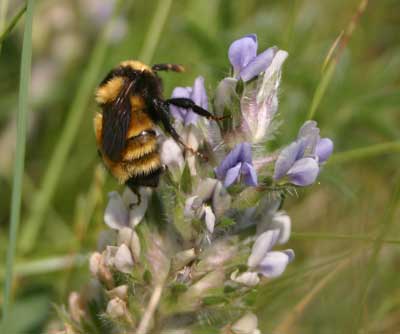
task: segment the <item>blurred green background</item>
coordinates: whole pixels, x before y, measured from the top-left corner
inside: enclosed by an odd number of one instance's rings
[[[183,74],[163,74],[166,97],[175,86],[191,85],[195,76],[204,75],[209,93],[229,71],[227,49],[232,41],[248,33],[258,33],[260,51],[274,44],[290,53],[284,67],[280,92],[280,114],[284,123],[276,140],[278,145],[288,143],[295,138],[298,129],[307,118],[313,101],[318,102],[315,117],[324,135],[335,141],[335,154],[322,173],[318,183],[289,200],[285,205],[293,221],[293,234],[289,247],[295,250],[297,258],[283,276],[258,289],[255,297],[262,333],[400,333],[400,212],[399,208],[400,116],[400,2],[395,0],[371,1],[362,13],[359,0],[324,1],[314,0],[267,1],[257,0],[120,1],[121,6],[110,0],[38,0],[34,11],[32,80],[21,223],[19,231],[15,281],[13,287],[14,304],[10,322],[14,331],[21,333],[45,333],[57,328],[56,315],[51,303],[65,304],[70,291],[80,289],[89,278],[86,262],[87,254],[95,249],[100,231],[104,228],[102,217],[108,191],[118,187],[102,168],[96,153],[92,121],[96,108],[93,97],[94,88],[112,66],[125,59],[140,59],[149,63],[170,62],[184,64],[188,70]],[[15,141],[15,126],[24,17],[3,42],[0,58],[0,279],[4,281],[4,264],[8,236]],[[336,38],[353,23],[354,29],[343,48],[323,72],[323,64]],[[8,23],[23,5],[23,1],[10,1],[6,19]]]

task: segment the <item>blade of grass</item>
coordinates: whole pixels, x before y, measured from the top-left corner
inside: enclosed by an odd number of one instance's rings
[[[68,255],[27,261],[26,262],[16,263],[15,268],[15,275],[19,277],[36,275],[45,274],[52,272],[59,271],[78,266],[85,264],[87,260],[89,255],[79,254],[75,254],[73,255]],[[0,270],[0,278],[3,278],[4,274],[4,270]]]
[[[356,11],[346,28],[344,32],[345,33],[341,32],[339,36],[343,35],[342,38],[336,38],[335,42],[328,52],[328,54],[324,61],[323,68],[327,67],[326,68],[319,83],[318,84],[316,89],[311,103],[309,112],[306,119],[313,119],[320,103],[330,83],[334,73],[334,71],[339,61],[341,55],[343,51],[346,47],[358,23],[360,18],[365,11],[369,0],[361,0],[358,6]],[[336,44],[338,45],[337,49],[337,53],[335,57],[332,57],[333,49]],[[331,59],[330,61],[326,59]]]
[[[397,175],[392,194],[380,231],[379,235],[373,246],[372,253],[366,266],[365,281],[361,283],[360,294],[360,307],[355,317],[353,332],[358,333],[363,330],[363,324],[367,322],[362,319],[365,318],[364,314],[366,310],[366,304],[368,295],[376,270],[378,259],[383,246],[383,241],[385,237],[389,232],[391,227],[396,221],[396,212],[399,208],[400,196],[400,174]]]
[[[5,24],[8,8],[9,4],[9,0],[3,0],[0,5],[0,32],[2,32],[5,26]],[[0,40],[0,54],[1,52],[2,43]]]
[[[13,183],[11,204],[9,241],[7,251],[6,271],[4,289],[3,314],[3,320],[6,319],[9,313],[11,297],[11,292],[13,277],[14,261],[15,257],[18,228],[20,220],[20,215],[25,156],[27,119],[30,80],[31,74],[32,46],[32,29],[33,13],[35,1],[31,0],[28,3],[27,14],[25,23],[21,62],[19,93],[19,103],[17,119],[17,142],[15,156],[15,162]]]
[[[140,60],[146,63],[150,63],[154,55],[155,50],[159,41],[161,33],[164,27],[165,23],[170,11],[172,0],[159,0],[155,13],[152,20],[150,24],[150,28],[148,29],[143,47],[139,55]]]
[[[335,276],[346,268],[352,261],[352,256],[341,261],[336,267],[336,268],[327,275],[316,284],[296,305],[276,328],[272,333],[289,333],[293,331],[293,326],[297,320],[307,307],[314,299],[332,280]]]
[[[5,29],[3,25],[0,25],[0,52],[1,50],[2,44],[3,42],[8,36],[19,21],[20,19],[26,11],[27,9],[27,4],[25,4],[15,15],[8,24]]]
[[[326,240],[330,240],[334,241],[339,240],[360,241],[371,242],[375,242],[378,238],[362,235],[350,235],[330,233],[306,233],[293,232],[290,237],[295,240],[298,239],[305,239]],[[400,239],[382,239],[381,241],[386,244],[400,244]]]
[[[43,222],[45,214],[53,197],[68,155],[71,149],[78,131],[81,120],[92,97],[92,92],[96,84],[108,47],[109,41],[107,37],[114,21],[113,19],[118,13],[117,9],[113,16],[108,23],[103,31],[94,48],[91,56],[88,61],[89,65],[83,75],[82,81],[77,91],[77,94],[70,107],[66,121],[52,155],[47,169],[44,175],[42,184],[32,203],[29,217],[25,225],[20,244],[21,251],[25,253],[33,249]]]
[[[366,147],[333,154],[331,158],[328,161],[329,164],[337,164],[356,161],[361,159],[372,158],[383,154],[396,153],[400,152],[400,141],[393,141],[395,142],[390,142],[379,144],[373,145]]]

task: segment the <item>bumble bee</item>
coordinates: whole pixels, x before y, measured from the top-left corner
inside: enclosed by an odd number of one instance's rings
[[[174,64],[158,64],[150,67],[139,61],[129,60],[120,63],[117,67],[111,70],[99,85],[96,92],[96,101],[101,108],[101,112],[97,112],[94,119],[95,132],[98,151],[106,167],[121,184],[125,184],[135,192],[138,186],[157,187],[163,169],[158,148],[155,126],[161,124],[166,132],[187,150],[194,152],[182,140],[170,122],[169,105],[190,109],[194,112],[206,118],[215,120],[219,119],[187,98],[180,98],[162,99],[162,79],[157,75],[157,71],[168,71],[181,72],[185,70],[182,66]]]

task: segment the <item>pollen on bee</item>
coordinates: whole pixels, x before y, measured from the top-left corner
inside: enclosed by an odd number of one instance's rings
[[[114,77],[98,88],[96,92],[96,102],[100,104],[103,104],[111,102],[115,100],[120,92],[124,84],[124,81],[122,77]]]
[[[139,61],[135,60],[128,60],[120,63],[120,66],[125,67],[130,67],[134,70],[137,70],[142,72],[145,71],[150,71],[151,73],[151,68],[147,65]]]

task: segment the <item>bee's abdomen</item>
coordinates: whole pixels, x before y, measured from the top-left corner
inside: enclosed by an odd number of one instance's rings
[[[158,152],[158,148],[156,136],[155,132],[152,130],[145,130],[140,134],[132,138],[127,141],[127,146],[124,153],[123,157],[123,161],[127,166],[128,171],[129,175],[133,176],[146,175],[150,173],[154,170],[159,168],[161,164],[160,160],[160,156]]]

